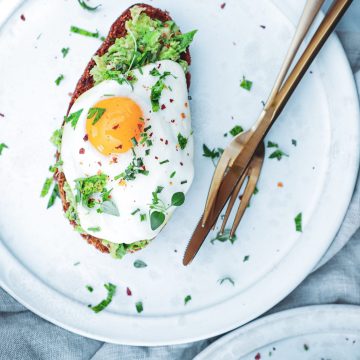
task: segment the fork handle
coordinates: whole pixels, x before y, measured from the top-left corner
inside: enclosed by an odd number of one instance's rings
[[[307,0],[303,11],[298,24],[290,45],[280,70],[265,106],[264,109],[268,110],[273,103],[279,90],[292,63],[298,51],[300,46],[309,30],[315,18],[324,2],[324,0]]]
[[[253,154],[255,150],[272,126],[303,77],[314,59],[317,55],[341,18],[351,4],[353,0],[334,0],[333,4],[310,41],[307,47],[282,87],[271,106],[271,111],[263,111],[263,112],[259,120],[252,129],[252,133],[247,144],[247,154]],[[248,158],[250,159],[252,155]]]

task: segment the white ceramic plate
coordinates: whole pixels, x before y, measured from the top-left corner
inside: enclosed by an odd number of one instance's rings
[[[184,206],[179,209],[159,237],[147,249],[118,261],[102,254],[86,244],[71,228],[63,216],[59,203],[48,211],[39,194],[49,166],[53,161],[53,149],[48,140],[50,135],[60,124],[76,82],[100,41],[69,33],[70,24],[106,34],[110,24],[132,1],[105,1],[97,13],[86,12],[73,1],[25,0],[3,23],[0,31],[0,48],[4,50],[0,59],[0,112],[6,116],[0,119],[0,141],[9,144],[0,159],[1,174],[0,181],[0,284],[17,299],[42,317],[76,333],[110,342],[141,345],[154,345],[180,343],[208,337],[228,331],[258,316],[282,299],[304,279],[326,251],[340,226],[352,193],[358,164],[359,134],[357,97],[351,73],[338,39],[332,37],[267,138],[277,142],[289,156],[280,161],[266,159],[258,191],[238,230],[238,240],[233,244],[207,241],[193,264],[185,269],[181,263],[184,249],[202,210],[213,169],[211,162],[202,156],[202,143],[210,147],[225,146],[229,139],[222,136],[237,123],[248,129],[259,113],[273,82],[301,11],[302,1],[228,0],[224,9],[214,0],[152,1],[153,6],[168,9],[184,31],[200,29],[190,50],[193,58],[191,100],[196,146],[196,178]],[[117,295],[106,311],[95,315],[86,305],[96,303],[106,295],[103,285],[109,281],[117,285]],[[303,212],[303,233],[295,232],[294,216]],[[239,86],[243,75],[254,82],[250,93]],[[138,258],[149,264],[146,269],[135,269],[132,264]],[[142,301],[145,309],[139,316],[135,309],[135,301]],[[0,14],[10,9],[8,1],[0,1]],[[235,284],[217,282],[225,276],[231,276]],[[60,73],[65,75],[64,81],[57,87],[54,82]],[[71,47],[68,56],[62,59],[61,47]],[[184,307],[184,297],[191,294],[192,300]],[[84,288],[88,283],[95,288],[92,294]],[[132,288],[133,297],[126,296],[126,287]],[[292,139],[297,139],[297,146],[292,146]]]
[[[194,360],[264,360],[268,359],[285,360],[334,360],[338,359],[345,360],[360,360],[360,307],[348,305],[323,305],[299,308],[281,312],[257,320],[225,336],[211,345],[197,356]]]

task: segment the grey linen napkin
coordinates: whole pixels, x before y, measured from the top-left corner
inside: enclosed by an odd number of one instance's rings
[[[217,338],[174,346],[146,347],[137,347],[104,343],[79,336],[62,329],[42,319],[28,310],[17,302],[0,288],[0,360],[13,360],[62,359],[66,360],[81,359],[105,360],[120,359],[128,360],[149,359],[161,360],[166,359],[182,360],[191,359]],[[320,263],[321,267],[310,275],[286,298],[268,313],[273,313],[281,310],[308,305],[337,303],[354,304],[360,305],[360,228],[360,195],[360,178],[358,178],[357,186],[346,216],[329,253]],[[338,33],[351,63],[354,73],[360,69],[360,27],[358,19],[360,18],[360,2],[354,2],[350,11],[338,29]],[[357,78],[360,90],[360,72],[357,72]],[[347,245],[330,260],[329,259],[346,244]]]

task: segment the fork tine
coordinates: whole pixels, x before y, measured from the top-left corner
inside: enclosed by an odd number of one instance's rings
[[[242,198],[233,223],[230,233],[230,237],[234,236],[235,233],[244,214],[246,209],[250,202],[250,200],[254,192],[260,175],[261,169],[261,164],[260,162],[260,166],[251,166],[248,173],[249,177],[248,183],[246,185]]]
[[[224,217],[220,231],[220,233],[221,235],[224,231],[229,217],[234,205],[238,195],[244,182],[248,175],[248,171],[246,170],[242,176],[239,182],[233,192],[229,201]]]

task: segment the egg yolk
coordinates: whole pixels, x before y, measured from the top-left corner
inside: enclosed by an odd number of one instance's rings
[[[109,155],[115,153],[124,153],[134,147],[139,140],[144,127],[143,113],[139,105],[129,98],[123,97],[112,97],[107,99],[101,100],[95,104],[89,113],[88,118],[86,122],[86,129],[89,141],[99,152],[105,155]],[[98,119],[97,120],[97,115],[101,115]],[[89,115],[94,115],[90,118]]]

